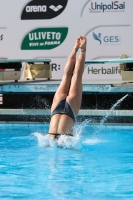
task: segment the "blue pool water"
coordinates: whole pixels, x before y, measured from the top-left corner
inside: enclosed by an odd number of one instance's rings
[[[133,126],[100,126],[88,125],[85,121],[81,124],[75,126],[74,134],[75,135],[73,139],[63,136],[58,143],[54,143],[48,140],[47,136],[44,134],[48,132],[48,125],[36,124],[32,125],[22,124],[18,125],[12,124],[1,124],[0,129],[0,199],[5,200],[13,199],[52,200],[52,199],[57,200],[89,200],[94,199],[102,200],[106,199],[116,200],[120,199],[122,200],[133,199]]]

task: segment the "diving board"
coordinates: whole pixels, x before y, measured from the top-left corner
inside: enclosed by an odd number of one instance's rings
[[[51,67],[50,65],[51,59],[12,59],[0,58],[0,80],[13,80],[17,81],[20,80],[21,71],[22,65],[23,63],[27,63],[25,67],[24,68],[24,78],[26,78],[28,80],[33,79],[31,80],[35,80],[35,78],[46,78],[50,79],[52,76],[51,71]],[[5,69],[14,69],[14,71],[5,71]]]
[[[51,59],[12,59],[0,58],[0,63],[21,63],[25,62],[26,63],[32,63],[37,62],[50,63],[51,61]]]
[[[101,64],[116,63],[131,63],[133,62],[133,58],[125,58],[123,59],[114,59],[98,60],[89,60],[85,61],[85,64]],[[46,63],[50,63],[51,61],[51,59],[1,59],[0,57],[0,63],[21,63],[23,62],[28,63],[32,63],[37,62],[40,63],[38,62]]]
[[[124,58],[122,59],[114,59],[100,60],[89,60],[85,61],[85,64],[89,64],[87,65],[92,64],[104,64],[117,63],[133,63],[133,58]]]

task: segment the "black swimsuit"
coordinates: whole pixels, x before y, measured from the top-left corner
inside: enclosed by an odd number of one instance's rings
[[[51,117],[57,114],[65,114],[72,118],[73,120],[74,121],[75,121],[75,117],[73,112],[72,109],[69,104],[66,100],[67,99],[63,99],[57,106],[51,114]],[[55,136],[54,139],[58,139],[61,135],[72,136],[74,136],[72,134],[68,133],[60,133],[62,134],[56,133],[47,133]]]
[[[51,117],[56,114],[65,114],[72,118],[73,120],[74,121],[75,121],[75,117],[73,112],[72,109],[69,104],[66,100],[67,99],[63,99],[57,106],[51,114]]]
[[[60,139],[58,138],[62,135],[70,136],[73,137],[73,135],[68,133],[49,133],[47,134],[54,135],[54,139]]]

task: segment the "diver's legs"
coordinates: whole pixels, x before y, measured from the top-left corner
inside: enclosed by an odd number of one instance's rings
[[[64,69],[64,72],[62,80],[54,96],[53,102],[52,104],[51,111],[53,111],[60,101],[66,98],[69,92],[70,87],[71,83],[71,80],[73,75],[73,71],[75,66],[76,60],[76,54],[79,47],[79,44],[80,38],[77,38],[73,49],[69,57]]]
[[[71,85],[69,90],[69,94],[68,95],[67,100],[71,106],[73,110],[75,115],[77,115],[81,105],[82,95],[82,77],[84,70],[85,61],[86,45],[86,38],[84,37],[80,37],[80,51],[81,51],[79,56],[76,62],[73,77],[72,75]]]

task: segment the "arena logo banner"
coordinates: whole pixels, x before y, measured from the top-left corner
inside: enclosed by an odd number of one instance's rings
[[[89,10],[90,13],[101,13],[110,12],[108,13],[113,12],[124,12],[125,10],[125,2],[121,2],[121,3],[118,1],[113,1],[109,3],[105,3],[101,2],[102,3],[98,2],[92,2],[91,0]]]
[[[66,27],[62,27],[60,28],[39,28],[32,31],[27,34],[24,39],[21,46],[21,50],[50,50],[55,48],[62,44],[65,39],[66,39],[68,32],[68,28]]]
[[[68,0],[57,0],[55,1],[51,0],[33,0],[25,6],[22,12],[21,19],[22,20],[30,20],[47,19],[51,19],[56,17],[62,13],[66,7]]]

